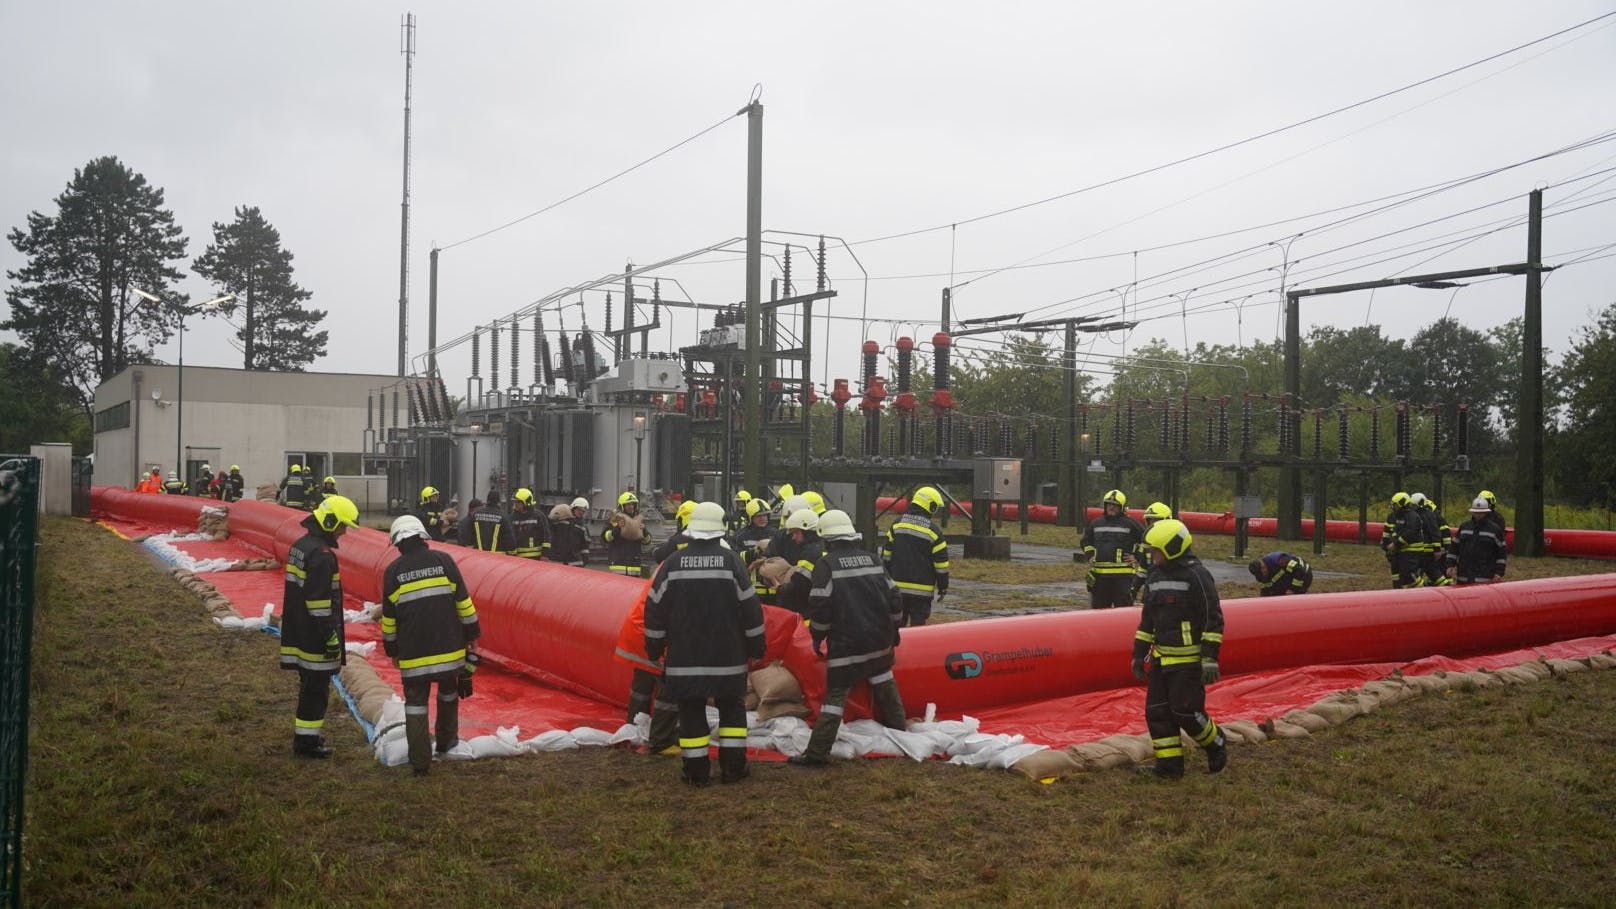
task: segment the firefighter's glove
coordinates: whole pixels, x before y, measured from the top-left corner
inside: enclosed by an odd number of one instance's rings
[[[473,680],[479,664],[480,658],[476,651],[468,649],[458,682],[458,693],[460,698],[468,698],[473,696],[474,690]]]
[[[1143,659],[1133,659],[1131,665],[1132,673],[1136,679],[1143,681],[1147,678],[1145,663]]]
[[[1092,593],[1095,587],[1097,578],[1095,572],[1091,570],[1085,573],[1085,584],[1086,590],[1090,593]]]
[[[1221,677],[1221,673],[1219,665],[1215,660],[1203,660],[1201,667],[1201,675],[1203,684],[1209,685],[1218,681]]]
[[[337,632],[332,631],[325,643],[325,661],[332,661],[338,660],[342,655],[342,646],[341,641]]]

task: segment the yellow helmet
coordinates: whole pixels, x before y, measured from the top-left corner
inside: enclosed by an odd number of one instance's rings
[[[526,488],[520,488],[512,495],[515,501],[531,506],[535,500],[532,492]]]
[[[802,493],[802,497],[807,500],[811,509],[815,515],[823,515],[827,509],[822,495],[817,492],[809,490]]]
[[[312,514],[321,528],[329,532],[337,530],[341,525],[356,526],[359,512],[354,502],[342,495],[332,495],[325,498]]]
[[[747,490],[743,489],[737,491],[733,497],[736,502],[747,503],[751,501],[753,497]]]
[[[1491,509],[1496,510],[1497,506],[1497,500],[1495,495],[1492,491],[1484,489],[1478,493],[1478,497],[1485,499],[1488,503]]]
[[[1144,512],[1144,519],[1147,524],[1160,520],[1173,518],[1173,514],[1171,510],[1165,503],[1159,502],[1154,502],[1147,506]]]
[[[636,494],[631,491],[625,491],[618,496],[616,504],[620,507],[632,504],[638,505],[638,499]]]
[[[1411,499],[1408,493],[1400,491],[1393,494],[1390,499],[1390,504],[1395,508],[1405,507],[1411,503]]]
[[[230,473],[239,473],[240,469],[239,465],[231,465],[229,469]]]
[[[1113,489],[1106,491],[1103,497],[1103,503],[1108,504],[1116,504],[1120,507],[1126,507],[1127,499],[1124,493],[1118,489]]]
[[[942,505],[943,501],[941,494],[934,486],[923,486],[916,490],[912,498],[912,503],[920,507],[929,514],[935,513],[937,508]]]
[[[676,520],[681,528],[685,527],[688,523],[691,515],[698,503],[692,499],[688,499],[681,503],[676,512]]]
[[[429,485],[422,488],[420,495],[420,504],[426,504],[432,497],[440,494],[438,490],[434,487]]]
[[[787,483],[779,487],[778,492],[779,499],[785,500],[797,494],[791,484]]]
[[[323,484],[335,486],[337,482],[333,476],[328,476],[323,479]]]
[[[1163,519],[1155,522],[1146,533],[1145,541],[1148,546],[1162,551],[1168,560],[1178,559],[1191,546],[1193,539],[1189,530],[1182,522],[1175,519]]]
[[[747,518],[752,518],[766,510],[766,503],[759,499],[754,498],[746,503],[745,510]]]
[[[290,467],[290,473],[294,474],[298,474],[302,472],[302,466],[297,463],[293,463]]]

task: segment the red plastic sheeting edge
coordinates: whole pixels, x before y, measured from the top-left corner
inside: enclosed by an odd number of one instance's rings
[[[1616,532],[1574,529],[1549,529],[1544,531],[1545,555],[1602,559],[1616,559]],[[1193,533],[1234,534],[1235,518],[1232,512],[1215,513],[1181,512],[1177,516]],[[1360,526],[1357,521],[1327,520],[1326,539],[1338,542],[1358,543]],[[1248,521],[1247,533],[1252,536],[1273,537],[1277,536],[1277,518],[1253,518]],[[1028,505],[1028,520],[1033,523],[1056,524],[1058,511],[1056,506]],[[1020,520],[1020,503],[992,503],[990,514],[999,520]],[[877,511],[890,509],[899,513],[907,506],[907,499],[879,496],[876,501]],[[1367,541],[1378,544],[1380,522],[1371,520],[1367,526]],[[1301,522],[1301,537],[1311,540],[1314,530],[1314,519],[1303,518]],[[953,505],[950,513],[970,517],[969,507]],[[1102,511],[1092,507],[1087,510],[1089,521],[1097,518]],[[1144,512],[1132,509],[1129,514],[1142,522]],[[1507,541],[1513,542],[1514,528],[1507,528]]]

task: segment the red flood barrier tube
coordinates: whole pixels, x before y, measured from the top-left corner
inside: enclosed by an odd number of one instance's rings
[[[1226,674],[1239,674],[1323,664],[1411,661],[1437,654],[1460,656],[1616,633],[1616,573],[1487,585],[1230,600],[1225,602],[1226,640],[1219,658]],[[1139,609],[1127,608],[987,619],[903,629],[894,672],[909,715],[920,715],[928,702],[947,715],[1136,685],[1128,665]],[[824,692],[824,666],[800,640],[787,655],[786,664],[802,682],[811,706],[817,707]]]
[[[1616,531],[1569,529],[1549,529],[1545,532],[1545,555],[1616,560]],[[1177,516],[1193,533],[1234,534],[1235,520],[1232,512],[1215,513],[1181,512]],[[1357,543],[1359,538],[1359,522],[1346,520],[1327,520],[1325,538],[1334,542]],[[1253,518],[1248,520],[1247,533],[1255,537],[1275,537],[1277,533],[1277,518]],[[1028,519],[1033,523],[1056,524],[1058,510],[1056,506],[1028,505]],[[1020,506],[1016,503],[991,503],[991,516],[1001,520],[1020,520]],[[901,513],[908,503],[905,498],[877,497],[876,510]],[[1379,543],[1382,521],[1371,519],[1366,527],[1369,544]],[[1311,540],[1314,530],[1314,519],[1305,518],[1300,521],[1302,542]],[[952,504],[951,514],[970,517],[970,508]],[[1091,507],[1087,510],[1089,521],[1099,517],[1102,509]],[[1129,510],[1129,514],[1142,523],[1144,514],[1139,510]],[[1509,527],[1506,538],[1512,545],[1514,529]]]

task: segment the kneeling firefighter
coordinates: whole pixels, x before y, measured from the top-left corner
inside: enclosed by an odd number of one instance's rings
[[[307,532],[290,549],[286,562],[280,640],[280,666],[300,673],[292,753],[299,757],[326,758],[333,752],[322,734],[331,677],[337,673],[345,659],[341,576],[334,550],[346,528],[357,526],[358,510],[353,501],[341,496],[331,496],[300,522]]]
[[[1151,551],[1153,567],[1145,582],[1143,606],[1133,646],[1132,670],[1136,678],[1148,680],[1145,715],[1156,759],[1154,766],[1140,771],[1162,779],[1182,777],[1184,764],[1181,729],[1207,752],[1209,773],[1221,772],[1227,761],[1226,739],[1221,729],[1205,712],[1205,687],[1220,678],[1218,657],[1225,625],[1216,586],[1208,570],[1191,551],[1192,535],[1179,520],[1160,520],[1153,525],[1144,541]]]

